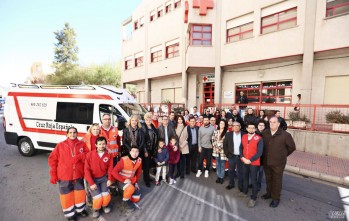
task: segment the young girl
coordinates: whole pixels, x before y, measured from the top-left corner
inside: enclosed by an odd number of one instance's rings
[[[99,210],[103,207],[104,213],[109,213],[110,209],[108,205],[111,199],[108,188],[111,184],[111,172],[113,168],[113,160],[112,155],[108,153],[108,150],[106,150],[107,141],[105,137],[97,137],[96,144],[97,150],[89,152],[86,156],[84,172],[85,174],[85,178],[90,186],[91,194],[93,198],[93,218],[99,218]]]
[[[169,174],[170,180],[169,184],[171,185],[176,183],[175,178],[175,169],[180,159],[180,153],[179,149],[177,145],[177,138],[175,137],[171,137],[170,142],[167,147],[167,148],[169,152],[169,161],[168,159],[169,167]]]
[[[165,142],[163,139],[159,139],[158,143],[158,147],[157,151],[156,156],[154,159],[154,160],[156,164],[156,172],[155,183],[158,187],[159,183],[159,179],[161,171],[162,171],[162,179],[165,183],[166,181],[166,170],[169,158],[169,153],[167,149],[165,147]]]

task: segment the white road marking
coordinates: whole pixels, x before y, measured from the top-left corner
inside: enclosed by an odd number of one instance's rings
[[[227,211],[224,209],[220,208],[215,205],[204,200],[194,195],[179,188],[173,185],[168,185],[168,186],[177,190],[184,194],[185,194],[190,197],[195,199],[213,208],[218,210],[227,215],[232,217],[237,220],[244,221],[248,221],[237,215]]]

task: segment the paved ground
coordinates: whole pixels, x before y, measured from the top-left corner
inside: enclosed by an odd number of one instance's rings
[[[349,160],[334,157],[328,156],[324,156],[316,154],[308,153],[304,152],[296,151],[288,158],[288,165],[305,169],[316,172],[327,174],[333,176],[341,177],[345,177],[349,176]]]

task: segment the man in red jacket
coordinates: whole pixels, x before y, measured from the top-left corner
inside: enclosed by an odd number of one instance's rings
[[[240,194],[240,196],[247,196],[248,191],[249,179],[249,175],[251,175],[252,187],[252,194],[247,206],[250,208],[254,207],[256,202],[258,190],[257,181],[257,173],[259,169],[260,163],[260,158],[263,152],[263,139],[259,135],[255,134],[256,127],[254,123],[250,122],[245,126],[248,133],[242,136],[242,146],[240,146],[240,156],[243,163],[243,190]]]
[[[89,152],[86,156],[85,165],[84,172],[85,170],[85,178],[90,186],[89,187],[91,194],[93,198],[93,206],[92,204],[93,211],[92,218],[98,218],[101,207],[103,207],[104,213],[109,213],[111,209],[108,207],[111,197],[109,193],[108,188],[111,184],[111,172],[113,168],[113,159],[111,154],[109,154],[106,148],[107,141],[105,137],[98,137],[96,141],[96,145],[97,149]]]
[[[85,200],[86,198],[83,179],[84,173],[84,169],[85,153],[89,152],[89,150],[84,142],[80,141],[77,137],[78,130],[74,127],[70,127],[67,131],[67,139],[57,144],[55,148],[48,158],[48,163],[50,167],[50,175],[51,177],[50,182],[53,184],[59,183],[59,187],[61,204],[65,217],[69,220],[76,220],[76,214],[86,217],[88,214],[85,209]]]
[[[133,202],[139,202],[141,194],[139,186],[138,181],[141,175],[142,169],[142,160],[139,156],[139,149],[134,145],[127,156],[122,157],[112,171],[112,177],[116,179],[119,189],[123,190],[123,206],[127,211],[131,212],[135,210]]]

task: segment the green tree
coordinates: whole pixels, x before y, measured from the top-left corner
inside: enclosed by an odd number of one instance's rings
[[[76,44],[76,34],[73,28],[70,27],[69,23],[65,23],[64,29],[54,32],[55,38],[58,42],[53,45],[55,46],[54,51],[54,57],[53,66],[55,69],[55,73],[47,77],[48,83],[55,84],[80,84],[81,80],[80,71],[77,64],[78,59],[77,54],[79,50]]]
[[[55,32],[54,31],[55,37],[58,42],[53,45],[55,45],[54,66],[59,69],[62,65],[70,66],[74,66],[78,60],[77,54],[79,51],[78,47],[76,45],[76,34],[73,28],[70,27],[69,23],[65,23],[65,27],[61,30]]]
[[[83,77],[84,75],[83,83],[85,84],[106,85],[112,85],[116,87],[120,87],[121,85],[121,65],[119,64],[105,64],[101,65],[95,65],[85,68],[83,72],[84,72]]]

